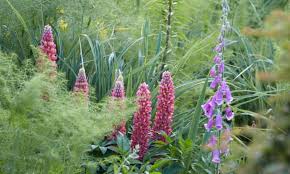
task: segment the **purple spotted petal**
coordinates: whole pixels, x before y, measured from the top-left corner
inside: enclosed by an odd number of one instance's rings
[[[230,89],[224,80],[223,82],[222,80],[221,84],[221,88],[220,89],[223,93],[224,94],[226,99],[226,103],[229,104],[231,103],[233,99]]]
[[[206,117],[211,118],[214,112],[215,106],[216,105],[213,105],[212,101],[209,99],[206,103],[201,106],[204,112],[205,116],[208,116]]]
[[[223,93],[221,89],[220,88],[217,92],[216,90],[215,97],[215,101],[217,105],[222,105],[223,103]]]
[[[214,121],[216,121],[215,125],[218,130],[221,130],[223,128],[222,123],[222,118],[221,114],[217,114],[216,116],[216,120]]]

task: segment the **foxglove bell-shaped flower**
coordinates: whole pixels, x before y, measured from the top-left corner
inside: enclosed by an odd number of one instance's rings
[[[217,149],[216,149],[212,151],[212,162],[217,164],[220,163],[220,151]]]
[[[226,99],[226,103],[229,104],[231,103],[233,99],[230,88],[227,88],[226,92],[225,90]]]
[[[137,102],[138,108],[137,112],[134,113],[133,124],[133,129],[131,139],[131,149],[135,149],[137,145],[138,147],[139,145],[139,150],[138,154],[139,156],[139,160],[142,160],[148,149],[149,144],[150,132],[151,132],[150,127],[151,122],[150,122],[152,106],[151,108],[151,96],[148,85],[146,83],[142,83],[139,87],[137,93]]]
[[[218,69],[219,73],[223,73],[224,71],[224,62],[223,61],[218,65]]]
[[[219,53],[221,53],[223,50],[224,46],[224,42],[223,41],[221,42],[216,46],[214,50]]]
[[[220,82],[221,84],[222,77],[221,79],[221,75],[216,75],[218,76],[215,76],[214,80],[211,82],[210,87],[210,88],[215,89],[219,84]]]
[[[205,115],[209,118],[211,118],[214,112],[215,106],[215,102],[212,101],[212,99],[209,99],[205,104],[201,106],[203,110]]]
[[[226,89],[227,91],[229,87],[227,86],[229,85],[227,85],[225,80],[224,79],[221,83],[221,85],[220,89],[223,93],[224,96],[226,92]]]
[[[217,137],[214,135],[212,135],[209,140],[208,145],[207,143],[206,147],[212,150],[216,149],[217,147]]]
[[[223,104],[223,92],[219,89],[220,90],[216,91],[215,97],[215,101],[218,106],[219,104],[219,106]]]
[[[215,67],[212,67],[210,71],[210,77],[215,77],[216,76],[216,72]]]
[[[218,113],[216,116],[216,122],[215,127],[216,125],[217,130],[222,130],[223,126],[222,125],[222,115]]]
[[[234,116],[234,114],[229,106],[225,109],[225,113],[227,120],[232,120]]]
[[[216,55],[214,58],[214,63],[216,64],[220,64],[222,59],[221,60],[221,56],[220,55]]]
[[[222,80],[221,84],[221,88],[220,88],[223,93],[225,96],[226,103],[229,104],[231,103],[233,99],[230,88],[229,87],[224,80],[223,82]]]
[[[204,124],[205,129],[209,132],[213,126],[214,122],[214,118],[210,118],[208,121],[208,123]]]
[[[221,140],[221,145],[220,150],[222,154],[228,155],[229,151],[229,143],[233,140],[231,136],[230,129],[228,128],[226,129],[225,129],[222,135]]]
[[[174,109],[174,101],[175,97],[173,79],[172,81],[171,73],[167,71],[165,71],[162,76],[162,80],[161,81],[159,90],[159,94],[157,97],[157,110],[153,128],[153,139],[157,139],[160,140],[165,141],[165,138],[160,135],[160,132],[163,131],[168,135],[170,135],[172,131],[172,124]]]

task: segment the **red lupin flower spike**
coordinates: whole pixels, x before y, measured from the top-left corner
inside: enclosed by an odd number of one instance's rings
[[[52,62],[52,66],[55,67],[57,66],[56,63],[57,58],[56,53],[56,46],[54,42],[53,36],[52,29],[50,25],[46,25],[44,28],[41,40],[41,44],[40,47],[44,54],[45,53],[48,57],[51,62]]]
[[[73,91],[75,92],[79,92],[83,93],[86,98],[88,97],[89,90],[89,86],[87,80],[85,72],[85,70],[83,67],[79,69],[79,71],[74,87]]]
[[[165,141],[164,137],[160,136],[160,132],[163,131],[168,135],[170,135],[172,131],[172,124],[174,109],[174,104],[175,96],[173,80],[172,81],[171,73],[167,71],[165,71],[162,76],[162,80],[161,81],[159,90],[159,94],[157,98],[157,110],[154,123],[153,130],[153,139]]]
[[[117,79],[115,83],[115,85],[112,91],[113,108],[114,107],[119,107],[116,109],[120,109],[124,108],[125,102],[124,104],[125,96],[125,91],[123,79],[122,73],[119,69],[118,74],[119,74]],[[110,139],[116,139],[118,134],[120,133],[124,135],[126,134],[126,123],[124,120],[117,126],[115,126],[115,129],[112,134],[109,138]],[[116,102],[118,103],[115,103]]]
[[[151,96],[148,85],[146,83],[142,83],[139,87],[137,93],[137,102],[138,108],[137,112],[134,113],[133,125],[133,129],[131,139],[131,149],[136,149],[139,145],[139,150],[138,154],[139,156],[139,160],[142,160],[148,149],[150,136],[150,131],[151,133],[150,126],[151,122],[150,122],[152,106],[151,108]]]

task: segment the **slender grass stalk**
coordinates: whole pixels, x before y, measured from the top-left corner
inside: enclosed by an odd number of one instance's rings
[[[202,114],[202,110],[201,106],[204,101],[205,97],[205,93],[208,83],[208,78],[207,78],[204,83],[204,85],[202,91],[200,95],[197,103],[195,109],[190,126],[190,128],[188,134],[188,138],[193,140],[191,141],[195,142],[196,141],[196,137],[198,130],[200,119]]]

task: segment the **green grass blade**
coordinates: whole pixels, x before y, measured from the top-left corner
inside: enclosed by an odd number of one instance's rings
[[[199,123],[201,115],[202,110],[201,106],[203,103],[205,99],[205,94],[208,83],[208,77],[205,81],[202,91],[200,95],[197,103],[196,108],[193,115],[191,124],[188,135],[188,138],[193,140],[194,143],[195,139],[195,138],[197,134]]]

